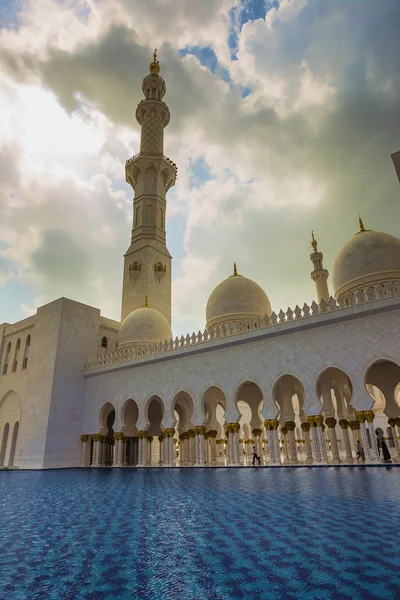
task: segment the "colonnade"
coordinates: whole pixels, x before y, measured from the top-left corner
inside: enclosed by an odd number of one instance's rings
[[[374,422],[374,411],[356,411],[356,420],[341,419],[338,424],[343,438],[344,451],[340,457],[335,418],[316,415],[307,416],[305,421],[301,422],[302,439],[296,439],[295,433],[296,425],[294,421],[286,421],[282,423],[277,419],[264,420],[264,428],[252,429],[252,440],[244,440],[240,438],[240,426],[238,422],[224,423],[225,438],[217,439],[217,430],[207,430],[204,425],[194,426],[177,436],[174,428],[164,429],[158,437],[159,449],[159,460],[157,465],[166,467],[179,466],[237,466],[251,462],[250,458],[253,453],[253,446],[263,465],[320,464],[329,464],[352,463],[356,457],[357,443],[360,442],[364,452],[366,462],[375,462],[379,460],[379,454]],[[128,439],[123,432],[115,432],[112,438],[97,434],[81,436],[82,447],[81,466],[111,466],[120,467],[127,466],[126,455],[126,444]],[[138,467],[157,466],[151,461],[154,438],[148,435],[148,431],[144,429],[137,432],[137,452],[133,464]],[[395,448],[395,458],[400,459],[400,417],[388,421],[394,432]]]

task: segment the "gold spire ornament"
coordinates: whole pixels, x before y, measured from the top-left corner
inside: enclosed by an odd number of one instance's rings
[[[148,297],[146,294],[145,299],[144,307],[149,307],[148,301]]]
[[[152,73],[156,71],[158,74],[160,71],[160,67],[159,62],[157,59],[157,49],[155,49],[153,55],[153,61],[149,66],[150,73]]]
[[[314,252],[317,252],[317,241],[314,236],[314,232],[313,230],[311,231],[312,239],[311,244],[314,250]]]
[[[237,270],[237,266],[235,262],[234,265],[233,275],[236,276],[238,275]]]
[[[359,220],[360,232],[364,232],[366,231],[361,217],[359,214]]]

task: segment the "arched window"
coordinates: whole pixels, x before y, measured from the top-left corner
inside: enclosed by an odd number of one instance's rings
[[[102,339],[101,343],[101,347],[107,349],[108,343],[107,337],[105,335]]]
[[[0,466],[4,466],[5,455],[6,451],[9,432],[9,423],[6,423],[4,427],[3,432],[0,450]]]
[[[15,372],[17,369],[19,355],[21,343],[21,339],[19,338],[17,341],[15,349],[13,365],[12,370],[12,372]]]
[[[164,213],[162,208],[159,209],[160,219],[160,228],[163,229],[164,227]]]
[[[6,375],[10,358],[11,350],[11,342],[9,342],[7,346],[5,358],[3,368],[3,375]]]
[[[26,369],[27,368],[29,353],[31,341],[31,335],[28,335],[26,339],[25,346],[24,355],[22,365],[22,369]]]
[[[141,210],[139,206],[136,210],[135,224],[137,228],[138,227],[141,225],[140,218],[141,220]]]
[[[14,425],[10,451],[10,454],[8,466],[11,467],[14,465],[15,453],[17,441],[19,426],[19,422],[17,421]]]

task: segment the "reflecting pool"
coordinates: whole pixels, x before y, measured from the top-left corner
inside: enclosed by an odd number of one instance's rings
[[[31,599],[138,599],[229,600],[236,598],[274,600],[399,598],[400,582],[399,524],[400,520],[400,467],[359,467],[350,468],[276,468],[90,469],[39,471],[0,471],[0,598],[8,600]]]

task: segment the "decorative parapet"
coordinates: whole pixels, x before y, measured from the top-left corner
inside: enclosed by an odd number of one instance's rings
[[[177,173],[178,169],[177,165],[170,159],[166,156],[162,154],[162,158],[173,168],[174,168],[176,173]],[[132,157],[126,161],[126,167],[138,158],[144,155],[139,152]],[[157,155],[154,155],[154,159],[155,158],[159,159],[161,157]],[[152,156],[150,156],[146,155],[146,158],[152,158]]]
[[[318,316],[322,317],[328,313],[397,296],[399,292],[398,282],[390,281],[385,284],[380,284],[362,289],[345,297],[340,297],[338,302],[331,296],[328,302],[322,300],[319,306],[314,300],[310,306],[305,303],[301,309],[297,304],[293,311],[290,307],[286,311],[280,310],[278,314],[272,312],[271,316],[266,315],[252,319],[228,323],[217,327],[208,333],[206,329],[202,332],[194,333],[157,343],[133,348],[127,348],[89,359],[84,367],[88,370],[104,366],[127,362],[141,357],[171,352],[184,347],[191,347],[203,343],[244,334],[249,332],[262,330],[275,325],[287,324],[305,319],[309,317]]]

